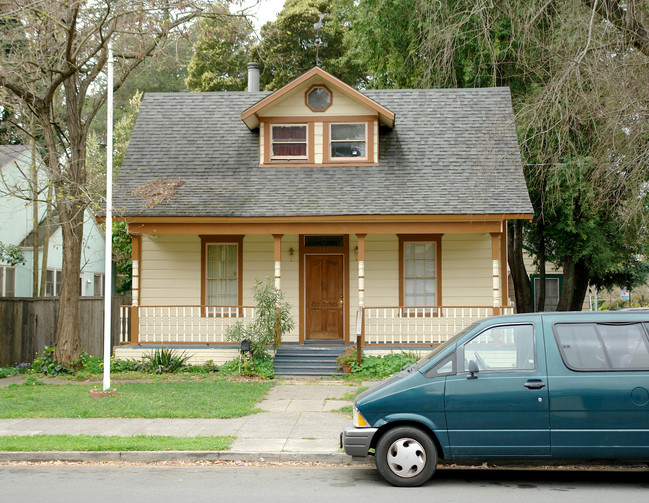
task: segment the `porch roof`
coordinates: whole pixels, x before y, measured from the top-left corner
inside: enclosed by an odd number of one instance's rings
[[[366,96],[395,113],[395,129],[379,128],[379,166],[259,167],[259,130],[250,131],[241,118],[241,113],[270,94],[241,92],[195,93],[150,93],[145,95],[133,134],[115,186],[114,210],[126,217],[256,217],[356,215],[488,215],[501,214],[528,215],[533,212],[522,170],[509,89],[505,88],[475,89],[379,90],[363,92]],[[183,184],[171,189],[168,201],[149,205],[132,191],[152,181],[179,179]]]

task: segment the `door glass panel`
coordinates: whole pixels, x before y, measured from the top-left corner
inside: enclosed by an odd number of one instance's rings
[[[469,360],[475,360],[480,371],[495,371],[532,370],[536,368],[534,333],[533,325],[509,325],[490,328],[464,345],[464,372],[468,371]]]
[[[323,247],[327,246],[334,247],[340,247],[344,246],[344,235],[325,235],[323,236],[305,236],[305,246],[310,247]]]

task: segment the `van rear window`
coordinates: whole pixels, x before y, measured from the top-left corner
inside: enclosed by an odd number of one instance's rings
[[[649,343],[646,332],[641,323],[614,324],[602,323],[567,323],[554,325],[554,334],[565,365],[570,369],[579,371],[642,370],[649,370]]]

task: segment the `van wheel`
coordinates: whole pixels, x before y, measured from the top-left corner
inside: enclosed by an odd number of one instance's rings
[[[378,471],[386,481],[396,486],[411,487],[418,486],[424,483],[432,477],[437,465],[438,454],[432,439],[420,429],[413,427],[397,427],[385,433],[378,442],[375,453],[375,460]]]

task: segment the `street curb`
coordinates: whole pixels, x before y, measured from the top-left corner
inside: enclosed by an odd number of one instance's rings
[[[76,451],[16,452],[0,451],[0,462],[101,462],[117,462],[150,463],[177,461],[183,461],[187,462],[200,461],[282,462],[304,462],[346,465],[353,464],[368,464],[367,458],[354,458],[342,453],[331,453],[267,452],[197,451]]]

